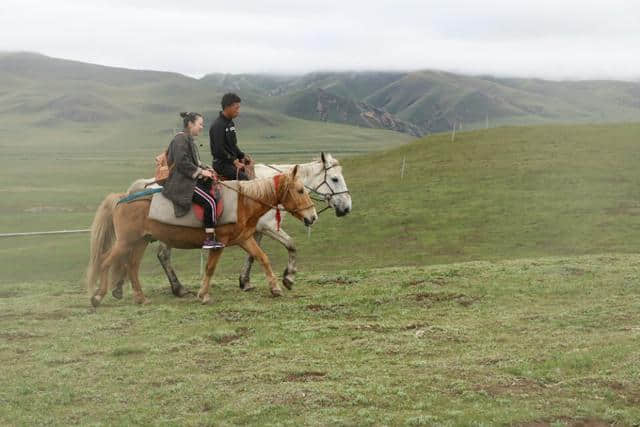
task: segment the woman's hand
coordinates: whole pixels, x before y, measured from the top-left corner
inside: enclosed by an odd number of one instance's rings
[[[201,176],[204,177],[212,179],[213,177],[213,172],[211,170],[207,169],[201,172]]]

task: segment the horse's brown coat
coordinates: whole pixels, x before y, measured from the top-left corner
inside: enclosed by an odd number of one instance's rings
[[[148,218],[150,202],[146,200],[117,205],[117,200],[123,195],[119,194],[111,194],[106,198],[98,209],[92,225],[90,261],[87,274],[87,282],[89,290],[93,295],[91,301],[97,308],[109,288],[108,274],[112,266],[115,271],[125,269],[130,280],[134,291],[134,298],[137,303],[148,303],[142,291],[138,275],[141,260],[150,238],[162,241],[172,247],[184,249],[200,249],[205,236],[204,230],[163,224]],[[271,287],[271,295],[278,296],[282,294],[270,265],[268,258],[255,241],[253,237],[257,223],[261,216],[273,207],[280,204],[297,218],[308,223],[313,223],[317,217],[313,203],[299,178],[295,167],[290,173],[278,176],[280,184],[276,189],[273,179],[269,178],[243,182],[238,199],[236,224],[223,225],[216,228],[217,238],[227,246],[239,245],[252,256],[259,260],[263,266]],[[197,295],[204,304],[210,301],[209,291],[210,281],[223,250],[210,251],[201,288]],[[99,288],[94,292],[96,283],[99,276]]]

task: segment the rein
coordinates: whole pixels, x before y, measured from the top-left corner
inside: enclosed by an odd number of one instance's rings
[[[224,183],[224,181],[218,181],[218,183],[236,192],[240,195],[247,198],[259,203],[272,209],[276,210],[277,231],[281,230],[280,229],[281,215],[281,209],[276,205],[271,204],[250,196],[242,192],[240,184],[238,186],[238,190]],[[274,185],[274,190],[276,198],[276,202],[278,202],[278,189],[282,175],[276,175],[273,177]],[[282,204],[289,196],[289,190],[288,185],[285,189],[284,196],[279,202],[278,204]],[[299,211],[314,207],[313,202],[311,205],[299,208],[294,209],[290,212],[294,214]]]

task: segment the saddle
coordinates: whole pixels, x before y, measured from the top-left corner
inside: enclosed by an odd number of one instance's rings
[[[203,228],[204,209],[197,204],[193,203],[190,211],[184,217],[176,217],[174,211],[174,207],[172,202],[160,193],[155,193],[152,198],[148,217],[156,221],[167,224],[181,226],[196,228]],[[212,186],[211,194],[216,199],[216,226],[228,224],[235,224],[237,221],[237,191],[239,187],[238,181],[227,181],[224,186],[218,186],[220,197],[218,198],[214,196],[216,185]]]

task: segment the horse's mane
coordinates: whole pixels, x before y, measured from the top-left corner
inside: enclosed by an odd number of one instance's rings
[[[312,162],[298,164],[299,168],[299,173],[304,176],[308,176],[312,173],[312,169],[317,166],[323,166],[324,164],[320,158],[314,158]],[[272,164],[266,167],[272,167],[278,170],[284,171],[288,171],[293,168],[297,164]],[[340,166],[340,162],[335,158],[331,157],[328,163],[328,167],[333,167]]]
[[[267,178],[262,178],[246,181],[238,181],[239,187],[241,193],[246,195],[251,198],[264,201],[275,200],[276,195],[275,194],[274,182],[272,176]],[[285,179],[289,179],[288,178],[285,174]]]

